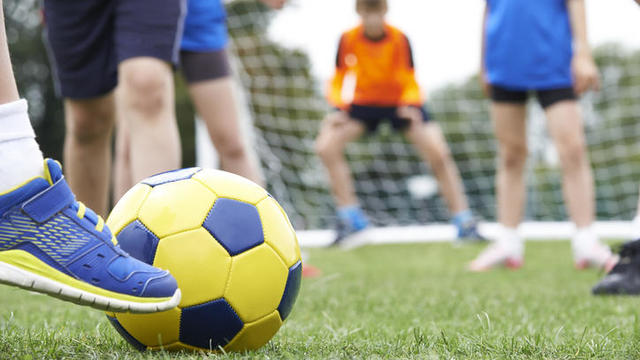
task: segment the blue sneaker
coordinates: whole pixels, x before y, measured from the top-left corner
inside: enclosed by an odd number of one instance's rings
[[[367,217],[359,206],[350,206],[339,209],[337,213],[338,221],[336,225],[336,236],[332,244],[332,246],[342,245],[355,234],[360,232],[369,227],[370,223]]]
[[[465,242],[485,242],[488,240],[480,234],[478,230],[478,225],[477,221],[473,216],[470,210],[465,210],[453,216],[452,222],[457,230],[457,235],[456,242],[460,243]]]
[[[0,195],[0,282],[43,293],[75,303],[109,311],[147,313],[168,310],[178,305],[181,295],[175,279],[166,271],[155,268],[131,257],[117,246],[114,237],[102,219],[92,211],[76,201],[62,174],[60,164],[48,158],[45,162],[45,176],[33,179],[13,190]]]

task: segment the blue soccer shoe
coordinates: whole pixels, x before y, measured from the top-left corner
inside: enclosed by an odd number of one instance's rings
[[[103,310],[119,312],[151,313],[170,309],[178,305],[181,297],[176,281],[169,272],[155,268],[131,257],[116,245],[116,240],[102,219],[75,199],[63,176],[60,164],[48,158],[45,162],[45,176],[32,179],[18,187],[0,195],[0,282],[43,293],[65,300]]]

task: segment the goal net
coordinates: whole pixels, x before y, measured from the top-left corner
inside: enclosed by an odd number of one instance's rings
[[[232,40],[231,50],[253,126],[254,147],[270,191],[284,207],[297,229],[330,229],[335,221],[335,211],[325,170],[312,148],[321,120],[328,109],[323,97],[322,85],[311,75],[309,58],[301,50],[286,48],[268,39],[267,30],[271,13],[256,1],[238,0],[227,4],[229,29]],[[599,93],[589,94],[581,100],[590,155],[596,185],[597,219],[606,221],[631,219],[635,215],[640,178],[640,51],[633,51],[611,44],[594,49],[602,78],[602,89]],[[449,222],[449,215],[430,170],[402,136],[383,126],[378,132],[348,146],[346,152],[361,205],[378,227]],[[428,106],[433,116],[442,128],[462,177],[470,205],[477,216],[488,221],[495,221],[495,199],[496,143],[488,111],[488,102],[481,92],[477,80],[470,74],[468,81],[443,87],[430,93]],[[526,219],[530,221],[561,221],[567,218],[563,201],[558,156],[547,132],[544,114],[538,104],[531,100],[528,107],[528,142],[530,153],[526,171],[527,189]]]

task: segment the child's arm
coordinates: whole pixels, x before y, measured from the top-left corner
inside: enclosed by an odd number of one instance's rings
[[[343,103],[342,94],[342,88],[344,80],[345,75],[347,71],[347,67],[342,57],[344,44],[344,38],[342,37],[339,44],[336,57],[336,67],[334,75],[332,79],[329,84],[329,87],[327,93],[327,99],[330,104],[335,107],[343,109],[347,105]]]
[[[486,48],[486,25],[488,10],[488,3],[485,3],[485,10],[483,16],[481,34],[482,37],[481,42],[481,53],[479,79],[482,90],[486,97],[489,95],[489,86],[486,74],[486,66],[485,62]]]
[[[402,57],[401,63],[402,69],[401,75],[404,88],[400,102],[400,105],[405,105],[422,106],[424,99],[422,92],[417,82],[415,75],[415,67],[413,57],[413,53],[410,42],[407,36],[405,34],[403,46],[401,51]]]
[[[574,79],[574,89],[578,95],[590,89],[599,90],[599,77],[598,70],[592,57],[587,37],[585,7],[584,0],[567,0],[567,4],[569,13],[574,45],[574,53],[572,61],[572,68]]]

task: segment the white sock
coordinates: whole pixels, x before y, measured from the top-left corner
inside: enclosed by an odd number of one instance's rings
[[[500,225],[499,233],[496,239],[496,244],[504,248],[512,254],[521,256],[524,252],[524,241],[518,233],[517,228],[511,228]]]
[[[0,105],[0,194],[10,190],[32,178],[44,175],[43,155],[35,139],[35,134],[30,122],[28,115],[28,106],[26,100],[22,99],[9,103]]]
[[[631,226],[632,226],[631,233],[631,239],[633,240],[640,239],[640,213],[636,215],[632,221]]]
[[[600,242],[599,239],[592,226],[585,226],[587,227],[577,228],[575,233],[571,240],[572,247],[574,252],[574,256],[578,257],[583,256],[591,252],[594,246]]]

